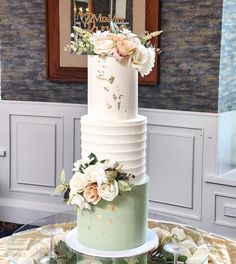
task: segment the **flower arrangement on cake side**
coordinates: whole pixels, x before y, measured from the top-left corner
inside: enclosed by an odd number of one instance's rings
[[[126,28],[117,26],[113,23],[111,23],[111,31],[107,31],[101,32],[102,31],[92,32],[92,33],[76,26],[73,27],[75,33],[70,34],[74,39],[71,44],[66,46],[65,50],[76,54],[77,55],[89,55],[112,56],[121,63],[126,64],[136,69],[140,72],[141,76],[148,75],[152,69],[154,65],[155,61],[155,57],[156,51],[160,51],[151,44],[151,39],[160,35],[162,31],[158,31],[151,33],[144,33],[140,35],[135,34]]]
[[[95,154],[91,153],[86,159],[82,159],[75,162],[73,170],[74,174],[69,183],[70,184],[66,183],[65,173],[63,169],[60,178],[62,183],[57,187],[55,192],[62,192],[64,197],[64,201],[68,204],[74,205],[82,209],[86,209],[91,210],[92,206],[96,206],[101,200],[104,200],[110,202],[114,200],[116,196],[120,195],[124,192],[131,191],[132,189],[132,185],[129,180],[136,177],[132,174],[129,174],[122,171],[122,165],[115,161],[110,159],[99,161]]]

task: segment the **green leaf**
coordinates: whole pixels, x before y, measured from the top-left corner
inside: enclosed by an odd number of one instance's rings
[[[64,201],[68,201],[69,199],[70,191],[70,187],[67,187],[63,194],[64,200]]]
[[[62,169],[60,177],[60,180],[62,184],[66,184],[65,170],[63,169]]]
[[[109,170],[105,172],[106,174],[106,176],[109,182],[113,182],[117,177],[117,171],[113,170]]]
[[[88,156],[91,161],[90,161],[89,165],[93,165],[97,163],[98,161],[98,160],[95,154],[93,153],[92,153]]]
[[[61,184],[57,186],[55,190],[52,194],[53,197],[55,194],[64,192],[67,188],[66,185]]]
[[[122,192],[131,191],[132,189],[132,188],[129,184],[129,183],[123,180],[119,180],[121,181],[118,181],[119,190]]]
[[[51,264],[57,264],[57,263],[56,259],[51,258],[48,263]]]
[[[55,248],[55,252],[57,255],[58,256],[57,259],[59,262],[57,263],[64,264],[75,264],[78,262],[76,261],[82,260],[82,255],[74,253],[73,251],[68,248],[65,242],[62,241],[61,240]]]
[[[162,250],[162,254],[167,258],[167,260],[173,261],[174,259],[174,255],[171,253],[167,251],[163,248]],[[184,262],[187,260],[187,257],[183,255],[180,255],[178,258],[179,261]]]
[[[67,246],[65,242],[61,241],[60,241],[56,247],[55,250],[56,251],[58,255],[65,255],[69,251]]]
[[[182,255],[180,256],[179,256],[178,260],[182,262],[186,262],[187,258],[187,257]]]

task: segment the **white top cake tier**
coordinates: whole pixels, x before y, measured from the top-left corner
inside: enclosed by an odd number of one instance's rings
[[[127,63],[123,64],[121,62],[117,62],[114,57],[93,55],[95,56],[88,56],[88,114],[89,116],[98,120],[115,121],[133,119],[138,116],[138,74],[137,70],[127,65]]]

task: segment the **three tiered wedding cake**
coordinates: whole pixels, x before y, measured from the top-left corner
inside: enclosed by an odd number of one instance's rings
[[[97,156],[99,160],[112,159],[117,161],[123,165],[123,172],[135,174],[135,178],[131,179],[130,183],[134,185],[131,191],[119,195],[112,201],[100,201],[93,210],[82,210],[78,209],[78,240],[83,244],[91,248],[106,250],[120,250],[134,248],[144,243],[146,239],[147,223],[148,178],[145,173],[146,122],[146,118],[138,115],[137,93],[138,91],[138,72],[126,64],[122,64],[116,61],[114,57],[110,57],[88,56],[88,115],[81,117],[81,123],[82,159],[84,159],[92,152]]]
[[[148,177],[145,172],[146,130],[146,118],[138,114],[138,71],[142,76],[149,74],[154,65],[155,59],[155,51],[149,40],[162,32],[147,33],[139,36],[126,29],[117,27],[111,24],[112,31],[91,33],[80,28],[74,27],[75,34],[74,39],[65,49],[77,54],[88,54],[88,114],[81,118],[81,139],[82,159],[74,163],[73,175],[70,184],[66,184],[63,172],[61,178],[62,183],[56,189],[63,192],[65,200],[71,204],[77,206],[78,223],[77,228],[77,238],[80,243],[88,248],[106,251],[119,251],[137,248],[146,242],[147,232]]]

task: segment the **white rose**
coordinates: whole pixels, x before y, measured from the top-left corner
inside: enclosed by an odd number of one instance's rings
[[[193,241],[189,240],[185,240],[180,243],[179,244],[187,249],[191,250],[189,251],[191,252],[195,252],[197,248],[197,246]]]
[[[151,48],[151,47],[147,49],[147,57],[146,62],[140,70],[140,73],[142,77],[149,74],[154,66],[155,62],[155,52],[154,48]]]
[[[110,160],[106,160],[103,164],[104,170],[111,169],[116,169],[119,165],[120,164],[116,161],[112,159],[108,159]]]
[[[130,63],[132,67],[137,69],[140,72],[141,76],[148,75],[153,67],[155,62],[155,52],[154,48],[147,48],[142,45],[139,45],[136,51],[130,59]]]
[[[178,229],[180,228],[176,227],[171,230],[171,235],[176,237],[178,241],[183,241],[186,237],[186,235],[183,229]]]
[[[107,183],[103,184],[100,186],[98,186],[98,193],[101,198],[107,201],[111,201],[115,199],[114,198],[118,195],[119,191],[118,185],[117,181],[112,182],[114,183]]]
[[[207,246],[207,245],[202,244],[204,245],[200,245],[195,252],[192,257],[188,258],[186,264],[196,264],[200,263],[207,264],[208,262],[208,258],[209,250]]]
[[[125,35],[130,39],[136,37],[137,39],[137,35],[135,34],[131,31],[128,29],[124,28],[120,31],[122,32],[120,33]]]
[[[71,193],[74,194],[83,192],[86,187],[88,184],[88,180],[87,175],[80,172],[76,172],[73,176],[71,180],[70,179],[70,184],[69,184],[71,189]]]
[[[143,45],[139,45],[136,50],[132,57],[130,59],[131,66],[135,68],[140,71],[140,68],[141,70],[144,64],[145,66],[147,59],[147,50]]]
[[[97,182],[99,186],[100,185],[108,182],[105,172],[103,164],[102,164],[98,162],[94,165],[91,165],[87,168],[86,168],[84,172],[89,182],[89,183],[93,183]]]
[[[130,40],[137,48],[142,45],[141,40],[136,36],[131,38],[130,39]]]
[[[94,46],[94,53],[98,55],[110,55],[112,54],[115,47],[115,43],[112,39],[110,35],[106,32],[98,32],[94,34],[93,35],[91,38],[91,42]]]
[[[78,206],[82,211],[82,209],[86,209],[90,210],[91,208],[91,206],[87,203],[82,195],[78,194],[74,195],[73,194],[70,198],[70,200],[69,200],[71,205],[73,205]]]

